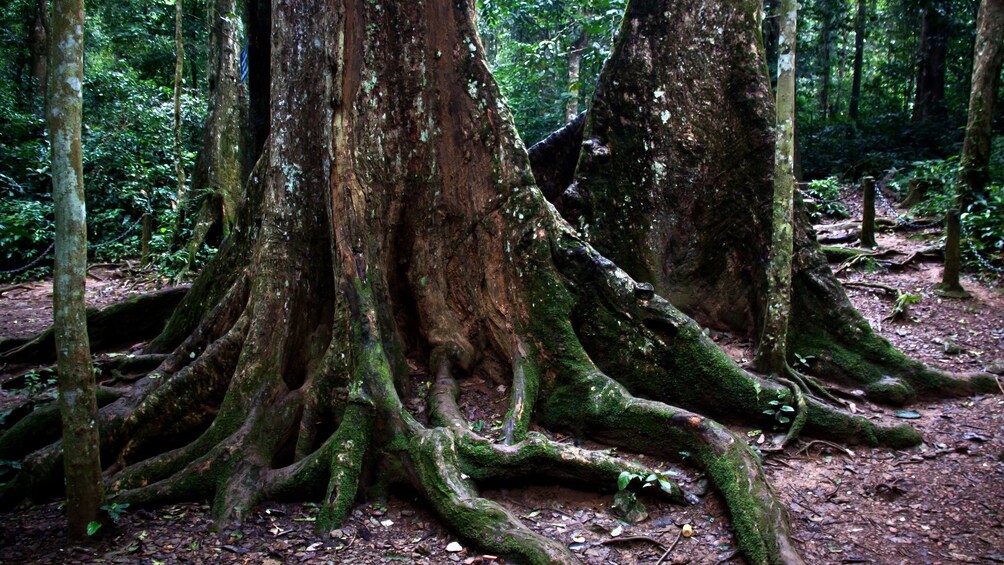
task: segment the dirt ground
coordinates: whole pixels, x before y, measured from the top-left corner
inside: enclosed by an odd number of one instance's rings
[[[908,413],[859,401],[855,410],[880,423],[911,422],[924,434],[925,444],[908,450],[844,447],[806,439],[781,454],[766,454],[764,464],[778,494],[790,511],[794,537],[808,563],[905,564],[1004,563],[1004,395],[978,396],[917,404]],[[117,528],[100,533],[88,545],[67,545],[58,501],[1,514],[0,563],[424,563],[502,563],[497,557],[479,553],[470,542],[447,532],[413,495],[403,491],[386,500],[360,504],[340,530],[322,532],[315,528],[317,505],[268,503],[259,507],[245,523],[214,530],[207,504],[183,504],[152,508],[124,508]],[[648,518],[633,525],[619,521],[612,510],[613,492],[578,491],[573,485],[532,485],[484,491],[486,496],[502,503],[534,530],[565,543],[587,564],[676,563],[742,563],[722,501],[693,469],[640,457],[650,465],[676,471],[683,487],[699,496],[699,503],[683,507],[644,497]],[[945,300],[933,294],[941,271],[937,261],[921,260],[899,268],[894,263],[931,244],[937,230],[880,232],[880,248],[898,250],[871,263],[844,268],[839,275],[845,281],[881,284],[919,298],[898,321],[888,321],[896,296],[874,287],[848,287],[849,297],[881,334],[912,356],[929,364],[957,371],[1004,369],[1004,291],[968,277],[963,285],[975,295],[969,300]],[[44,281],[0,288],[0,338],[27,335],[48,326],[51,315],[51,284]],[[493,433],[506,407],[505,385],[470,379],[462,382],[461,404],[466,416],[485,433]],[[88,303],[102,306],[129,293],[152,289],[157,284],[107,267],[93,270],[88,283]],[[725,348],[738,359],[750,357],[749,344],[732,341]],[[24,397],[25,389],[2,390],[6,407]],[[413,399],[408,406],[420,419],[426,410],[421,400]],[[754,446],[763,434],[757,430],[740,429]],[[416,367],[413,377],[420,383],[428,378]],[[683,525],[693,528],[693,537],[681,537]],[[0,365],[0,382],[11,374]]]

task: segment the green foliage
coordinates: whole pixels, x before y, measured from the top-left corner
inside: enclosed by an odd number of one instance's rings
[[[790,416],[794,416],[795,410],[792,406],[783,403],[780,399],[783,398],[784,392],[778,390],[778,399],[767,402],[773,408],[764,409],[763,413],[774,418],[778,427],[789,425],[791,421]]]
[[[978,271],[987,269],[987,265],[980,261],[980,256],[993,268],[1004,268],[1004,164],[1004,142],[999,139],[994,143],[991,161],[991,183],[984,194],[970,196],[974,201],[963,203],[965,207],[960,218],[964,232],[964,241],[962,247],[963,258],[967,266]],[[955,204],[961,189],[958,158],[953,156],[944,159],[931,160],[914,162],[910,176],[928,185],[924,200],[913,209],[918,215],[938,218],[943,217]],[[899,185],[906,184],[900,180]]]
[[[87,200],[89,259],[100,261],[115,261],[139,255],[141,229],[136,225],[145,212],[154,213],[154,228],[174,228],[176,183],[172,156],[173,130],[174,5],[127,0],[114,3],[99,2],[88,6],[84,61],[83,168]],[[0,271],[19,268],[41,254],[53,240],[53,220],[45,125],[41,115],[41,90],[30,81],[29,30],[36,3],[17,0],[11,6],[0,9],[0,31],[12,40],[0,43],[0,56],[13,63],[0,70]],[[206,33],[203,2],[185,2],[186,84],[182,100],[184,162],[189,178],[201,139],[205,111],[204,90]],[[188,268],[187,256],[181,256],[174,246],[159,241],[152,246],[155,253],[171,253],[169,257],[154,257],[154,264],[169,276]],[[52,264],[49,256],[35,268],[6,278],[35,278],[46,273]],[[196,264],[212,254],[212,250],[200,250]]]
[[[859,118],[856,122],[849,117],[855,35],[855,22],[858,3],[821,0],[806,5],[799,13],[798,46],[798,137],[800,161],[806,178],[817,178],[833,175],[854,179],[919,160],[939,159],[959,153],[968,104],[977,0],[945,0],[922,3],[915,0],[879,0],[867,4]],[[945,19],[944,37],[946,45],[944,115],[921,121],[912,119],[919,60],[918,49],[924,5],[934,6]],[[765,26],[770,26],[772,13],[768,11]]]
[[[840,196],[840,183],[835,176],[810,181],[803,191],[815,202],[810,208],[810,216],[814,222],[824,217],[833,218],[845,218],[849,216],[846,206],[837,200]]]
[[[614,33],[623,13],[625,0],[588,0],[581,2],[561,0],[478,0],[479,32],[486,49],[487,57],[502,92],[507,98],[519,132],[529,146],[565,123],[568,102],[577,95],[578,110],[582,111],[590,98],[602,65],[609,54]],[[577,81],[570,81],[569,62],[573,55],[581,55],[579,75]]]

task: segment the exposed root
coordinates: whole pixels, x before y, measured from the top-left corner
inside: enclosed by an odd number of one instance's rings
[[[538,369],[525,355],[523,341],[517,341],[513,355],[513,378],[510,390],[510,405],[504,420],[503,427],[504,441],[509,445],[526,437],[540,385]]]
[[[752,563],[803,563],[791,543],[787,514],[767,482],[759,461],[744,440],[713,420],[657,402],[634,398],[620,385],[599,372],[578,376],[559,396],[570,395],[562,400],[577,402],[581,409],[576,424],[602,440],[634,450],[666,457],[682,452],[706,473],[723,495],[730,510],[739,543]],[[568,413],[561,413],[561,419],[576,417]]]
[[[513,445],[497,445],[472,435],[457,439],[465,473],[478,480],[509,480],[531,478],[542,478],[583,483],[593,487],[608,489],[615,487],[620,473],[625,471],[641,475],[655,474],[658,470],[613,455],[608,451],[589,450],[554,442],[540,434],[532,432],[522,441]],[[688,502],[687,497],[677,484],[669,482],[662,486],[661,494],[675,503],[684,504]]]
[[[562,544],[534,533],[506,509],[495,502],[480,497],[470,479],[460,471],[461,465],[457,458],[453,434],[447,430],[423,430],[416,438],[416,445],[411,455],[416,464],[414,470],[420,491],[447,525],[475,542],[486,550],[535,564],[575,564],[579,561]]]
[[[188,292],[188,286],[179,286],[155,292],[133,296],[121,302],[110,305],[100,310],[88,309],[87,318],[91,352],[97,352],[107,350],[123,344],[129,345],[152,338],[161,332],[177,306]],[[0,341],[0,362],[9,363],[31,362],[36,363],[49,363],[55,360],[54,330],[50,328],[31,338]]]

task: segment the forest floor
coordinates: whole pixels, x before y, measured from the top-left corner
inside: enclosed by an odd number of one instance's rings
[[[980,396],[926,402],[902,411],[861,401],[854,410],[884,424],[911,422],[924,434],[925,444],[905,450],[837,446],[807,439],[780,453],[766,454],[764,465],[779,497],[790,510],[794,537],[808,563],[946,564],[953,563],[1004,563],[1004,395]],[[480,553],[442,527],[414,496],[404,491],[381,503],[361,503],[338,531],[320,532],[313,526],[319,509],[313,504],[271,503],[260,506],[245,523],[216,532],[211,526],[208,504],[181,504],[145,509],[125,508],[117,527],[99,534],[90,544],[67,545],[59,501],[0,514],[0,563],[431,563],[501,563],[496,557]],[[636,563],[740,563],[724,503],[692,469],[640,457],[650,466],[675,469],[683,486],[701,497],[699,503],[684,508],[644,497],[648,518],[632,525],[619,521],[612,510],[613,492],[576,491],[573,485],[532,485],[484,491],[485,496],[501,502],[534,530],[565,543],[586,563],[626,565]],[[963,279],[974,298],[946,301],[933,293],[941,272],[937,260],[918,259],[901,268],[891,264],[938,240],[938,230],[881,231],[878,244],[892,253],[840,271],[843,281],[881,284],[918,298],[897,321],[888,320],[897,296],[873,287],[848,287],[849,298],[880,333],[911,356],[932,365],[958,371],[1004,369],[1004,290],[970,278]],[[51,320],[51,282],[41,281],[0,288],[0,338],[26,335],[45,328]],[[484,434],[494,434],[507,405],[504,385],[474,379],[462,381],[461,410]],[[101,266],[88,279],[88,304],[100,306],[158,285],[157,281]],[[43,381],[30,391],[22,379],[20,389],[0,389],[0,411],[46,386]],[[751,357],[750,345],[726,335],[713,334],[739,362]],[[773,431],[740,429],[754,446]],[[420,418],[426,408],[417,397],[408,406]],[[9,368],[0,366],[0,384],[12,378]],[[693,537],[680,536],[685,523],[693,527]],[[416,367],[413,377],[421,382],[428,378]]]

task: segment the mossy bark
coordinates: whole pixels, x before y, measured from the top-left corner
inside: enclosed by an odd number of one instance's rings
[[[81,0],[56,1],[53,7],[49,81],[47,92],[47,123],[51,149],[51,162],[56,230],[56,244],[53,291],[54,340],[58,374],[59,404],[62,428],[68,537],[78,540],[86,539],[89,523],[97,519],[104,497],[101,475],[98,431],[95,424],[98,409],[95,394],[95,381],[90,355],[84,293],[86,269],[86,216],[82,164],[81,132],[83,73],[84,8]]]
[[[750,447],[711,417],[761,424],[770,401],[798,405],[796,390],[747,372],[716,347],[692,318],[605,257],[567,224],[534,184],[529,159],[490,73],[476,31],[473,2],[376,3],[360,0],[276,3],[268,14],[272,28],[269,137],[250,180],[234,232],[146,353],[167,354],[160,366],[99,412],[104,470],[117,501],[138,503],[210,497],[218,526],[243,517],[265,499],[307,497],[322,500],[324,524],[338,522],[372,480],[411,486],[449,527],[487,551],[531,563],[576,562],[567,547],[532,532],[502,506],[479,495],[480,481],[514,481],[533,476],[610,488],[620,470],[652,471],[605,452],[570,448],[529,430],[532,423],[667,457],[685,450],[721,491],[732,513],[740,545],[752,563],[801,563],[788,534],[787,519]],[[723,128],[763,123],[766,91],[757,57],[739,47],[756,45],[754,3],[703,10],[696,3],[680,8],[708,25],[704,45],[731,44],[734,60],[703,54],[686,60],[688,78],[717,75],[699,71],[704,64],[723,72],[735,61],[747,62],[720,84],[659,96],[694,120],[728,106]],[[714,214],[687,190],[680,217],[699,229],[685,245],[696,253],[709,243],[733,243],[728,272],[685,293],[685,284],[716,268],[717,249],[679,263],[690,268],[668,288],[695,300],[710,287],[740,301],[738,319],[748,321],[758,295],[741,283],[764,280],[750,234],[766,234],[764,221],[744,233],[727,234],[724,213],[770,209],[743,170],[707,190],[734,191],[740,202]],[[458,381],[474,375],[512,384],[504,437],[494,440],[471,430],[457,404]],[[888,429],[807,398],[805,431],[847,441],[903,444],[920,439],[908,429]],[[55,441],[24,456],[22,471],[0,491],[0,504],[43,495],[60,479],[61,444]],[[623,29],[653,32],[685,19],[663,11],[663,3],[635,1]],[[405,408],[413,388],[407,362],[427,367],[435,377],[426,425]],[[739,145],[740,158],[769,182],[771,166],[744,151],[770,149],[767,126]],[[708,155],[698,150],[672,170],[673,178],[686,179],[689,165],[703,182],[716,181]],[[616,157],[633,164],[651,157],[625,130]],[[716,145],[712,157],[729,160],[733,146]],[[720,298],[707,312],[730,312],[731,305]],[[648,255],[654,272],[678,274]],[[666,495],[682,500],[678,486]],[[625,123],[648,116],[628,114]]]
[[[795,146],[795,99],[797,0],[782,0],[780,4],[781,32],[779,43],[778,74],[776,98],[777,115],[772,205],[771,238],[767,270],[767,289],[763,328],[759,339],[756,363],[762,371],[783,375],[787,364],[786,340],[791,308],[791,290],[794,219],[793,213],[795,181],[794,170]]]
[[[249,130],[245,125],[248,121],[247,93],[240,78],[240,39],[243,34],[243,20],[239,15],[237,0],[215,0],[207,5],[209,36],[209,62],[207,73],[209,107],[206,121],[203,145],[197,157],[192,177],[192,191],[199,195],[199,209],[194,226],[192,239],[189,243],[189,261],[193,261],[202,244],[216,225],[219,238],[228,237],[237,218],[237,209],[243,200],[243,184],[248,172],[246,156]]]
[[[659,1],[631,1],[611,57],[601,74],[589,112],[574,179],[556,202],[564,217],[596,248],[637,280],[651,284],[656,292],[705,327],[758,339],[766,329],[768,253],[772,235],[774,140],[774,111],[759,33],[759,4],[735,0],[708,5],[697,0],[675,4],[667,10]],[[821,252],[802,202],[794,199],[791,310],[785,346],[787,364],[793,365],[797,355],[813,357],[813,374],[864,390],[874,400],[904,402],[939,390],[957,392],[990,389],[988,377],[953,376],[928,369],[908,359],[875,333],[849,302]]]

